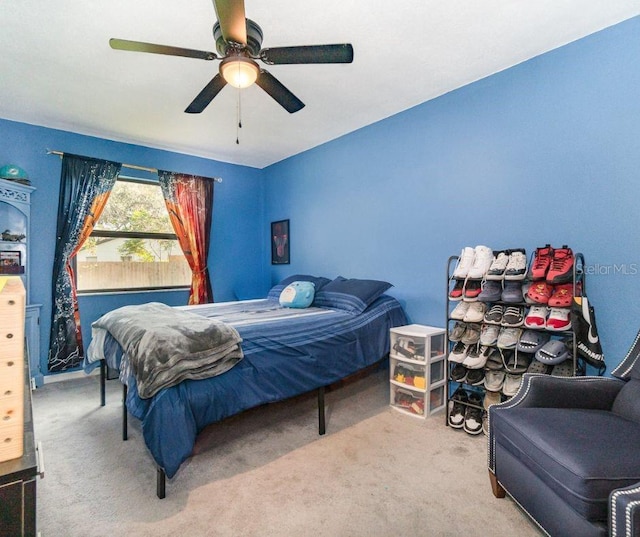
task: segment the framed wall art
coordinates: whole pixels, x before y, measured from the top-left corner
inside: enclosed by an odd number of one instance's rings
[[[271,225],[271,264],[290,264],[290,240],[289,219],[272,222]]]

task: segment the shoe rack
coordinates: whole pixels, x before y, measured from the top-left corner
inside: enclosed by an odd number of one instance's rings
[[[393,409],[401,413],[424,419],[444,409],[447,398],[446,361],[446,329],[413,324],[390,329],[390,404]]]
[[[450,256],[447,262],[446,273],[446,324],[445,344],[446,354],[446,376],[447,380],[446,425],[463,429],[463,426],[450,421],[455,406],[455,414],[460,415],[461,408],[474,415],[475,423],[481,414],[484,422],[486,413],[485,397],[487,390],[484,381],[478,382],[479,375],[477,370],[472,383],[467,382],[466,375],[460,379],[461,368],[458,361],[450,361],[451,351],[458,342],[450,339],[454,326],[462,320],[451,318],[451,313],[460,301],[451,299],[450,292],[456,287],[464,289],[469,286],[482,289],[487,280],[480,278],[471,279],[467,278],[460,279],[453,276],[461,256]],[[579,363],[575,332],[571,326],[564,330],[548,331],[545,326],[538,328],[527,326],[520,326],[523,332],[527,330],[548,334],[551,340],[561,340],[567,342],[569,357],[563,364],[570,364],[571,376],[584,374],[584,363]],[[571,282],[573,296],[586,295],[585,266],[584,256],[580,253],[574,253]],[[485,303],[487,312],[496,304],[506,307],[523,308],[525,317],[532,306],[545,306],[527,300],[523,292],[522,300],[517,302],[511,301],[495,300]],[[500,393],[492,390],[491,399],[487,398],[486,402],[492,404],[509,399],[516,392],[505,395],[501,389]],[[520,281],[523,287],[532,283],[530,268],[534,260],[535,248],[527,263],[525,277]],[[506,356],[507,351],[499,349],[497,343],[483,347],[490,353],[493,347]],[[459,380],[453,380],[452,374],[457,366],[455,377]],[[547,373],[551,374],[551,366],[547,366]],[[537,362],[532,353],[531,363]],[[483,327],[484,319],[480,323],[474,323]],[[482,368],[485,375],[487,370],[483,364]],[[518,376],[512,373],[512,381]],[[475,434],[482,431],[466,431]],[[477,300],[468,299],[471,304]],[[478,342],[478,348],[482,347]],[[504,280],[499,280],[504,284]]]

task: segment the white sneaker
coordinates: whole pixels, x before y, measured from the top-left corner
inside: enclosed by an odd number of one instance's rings
[[[527,270],[527,258],[525,253],[516,250],[510,254],[507,266],[505,270],[504,279],[507,280],[521,280],[525,278]]]
[[[509,260],[509,256],[504,252],[499,252],[497,256],[494,257],[493,261],[488,270],[486,274],[486,280],[502,280]]]
[[[472,303],[468,302],[460,301],[452,311],[449,318],[456,320],[463,320],[468,310]],[[544,323],[543,326],[544,328]]]
[[[570,308],[551,308],[549,315],[546,321],[546,329],[552,331],[560,331],[569,330],[571,327]]]
[[[474,249],[470,247],[465,247],[461,252],[457,265],[453,273],[453,277],[457,279],[462,279],[466,278],[469,270],[473,265],[474,261],[475,253]]]
[[[468,278],[473,279],[482,279],[492,264],[494,257],[493,252],[490,248],[480,245],[475,247],[475,256],[473,264],[468,273]]]
[[[531,307],[528,313],[525,318],[524,325],[528,328],[541,329],[545,328],[547,318],[549,314],[549,308],[545,306],[536,306]]]
[[[481,345],[486,346],[491,346],[496,344],[499,336],[500,326],[492,324],[483,324],[482,326],[480,338],[479,340]]]
[[[467,311],[463,318],[464,322],[471,323],[481,323],[487,308],[485,303],[481,302],[473,302],[471,303],[467,302],[470,306]]]

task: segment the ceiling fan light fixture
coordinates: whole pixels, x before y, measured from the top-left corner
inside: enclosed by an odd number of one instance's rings
[[[255,83],[260,72],[260,69],[257,63],[251,59],[244,56],[232,56],[224,59],[220,64],[219,69],[221,75],[228,84],[234,87],[242,89],[250,86]]]

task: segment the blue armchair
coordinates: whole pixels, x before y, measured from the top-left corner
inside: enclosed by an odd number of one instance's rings
[[[501,499],[507,492],[546,533],[553,537],[640,536],[640,332],[634,345],[623,361],[612,373],[616,378],[602,377],[555,377],[537,374],[525,374],[518,393],[511,400],[489,407],[489,438],[488,461],[491,484],[494,495]]]

